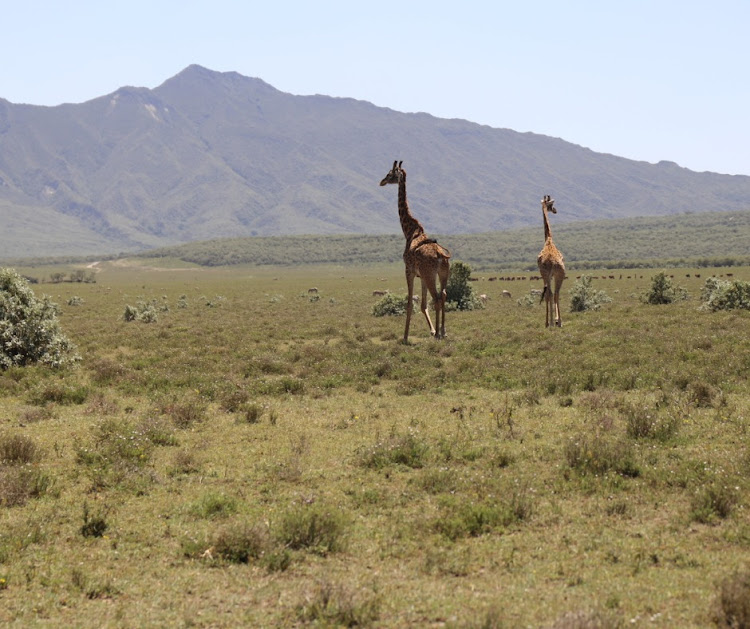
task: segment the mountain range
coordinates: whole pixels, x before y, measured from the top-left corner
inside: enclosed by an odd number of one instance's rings
[[[693,172],[671,162],[647,163],[595,152],[557,138],[484,126],[464,120],[438,118],[425,113],[404,113],[348,98],[293,95],[279,91],[262,80],[192,65],[154,89],[127,87],[84,103],[48,107],[10,103],[0,98],[0,234],[0,258],[126,252],[223,237],[312,234],[400,234],[395,187],[377,186],[396,159],[408,172],[409,205],[429,233],[475,233],[541,225],[541,196],[551,194],[556,200],[556,222],[750,209],[750,177]]]

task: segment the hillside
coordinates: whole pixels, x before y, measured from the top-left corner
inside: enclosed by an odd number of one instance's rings
[[[191,66],[153,90],[128,86],[89,102],[48,107],[13,104],[0,99],[0,210],[5,221],[0,240],[3,257],[115,253],[223,237],[310,234],[397,234],[396,190],[376,185],[397,157],[409,172],[409,197],[413,210],[430,233],[453,234],[504,230],[539,224],[539,198],[548,192],[557,199],[558,222],[740,210],[750,208],[750,177],[696,173],[667,162],[651,164],[598,153],[555,138],[419,114],[406,114],[351,99],[286,94],[258,79]]]

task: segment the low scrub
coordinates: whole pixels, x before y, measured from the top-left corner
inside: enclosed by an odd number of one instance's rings
[[[376,594],[368,595],[358,588],[353,589],[343,585],[326,582],[318,584],[316,591],[297,607],[297,615],[300,621],[327,627],[360,627],[369,626],[379,618],[380,612],[380,599]]]
[[[18,434],[0,434],[0,465],[14,465],[34,463],[40,458],[40,452],[35,442],[30,438],[24,435]]]
[[[248,563],[252,560],[261,559],[271,548],[271,541],[268,528],[260,524],[250,524],[246,522],[238,522],[223,527],[213,536],[211,546],[216,557],[231,563]]]
[[[400,316],[405,314],[408,301],[407,296],[397,296],[390,294],[386,294],[372,307],[372,315],[376,317],[391,316]]]
[[[571,301],[570,312],[582,312],[599,309],[602,304],[611,302],[612,298],[608,296],[606,292],[602,290],[596,290],[591,286],[592,278],[587,275],[583,275],[575,284],[570,293]]]
[[[429,449],[429,445],[415,432],[410,431],[405,434],[399,434],[392,432],[387,438],[377,440],[373,446],[359,449],[359,459],[362,466],[376,469],[380,469],[392,465],[402,465],[412,468],[420,468],[424,466]]]
[[[729,281],[712,277],[707,279],[704,286],[701,291],[702,309],[712,311],[741,309],[750,310],[750,282],[737,280]]]
[[[637,477],[641,474],[635,459],[633,448],[626,442],[596,435],[581,435],[569,440],[565,447],[565,457],[569,467],[584,475],[603,475],[609,472],[613,472],[628,477]]]
[[[57,317],[59,308],[46,296],[37,299],[26,280],[12,269],[0,269],[0,368],[6,369],[13,366],[23,366],[36,363],[57,367],[68,365],[80,359],[73,344],[63,335]]]
[[[0,506],[10,507],[22,505],[32,498],[38,498],[46,494],[52,485],[53,480],[48,473],[27,465],[20,466],[0,466]]]
[[[529,518],[532,510],[527,491],[513,491],[507,502],[498,501],[462,502],[447,500],[444,512],[434,525],[436,530],[452,541],[465,537],[476,537],[507,528],[511,525]]]
[[[719,628],[736,629],[750,627],[750,569],[744,569],[724,578],[719,585],[714,607],[713,621]]]
[[[349,520],[345,514],[336,508],[317,503],[297,505],[285,513],[280,519],[276,533],[276,537],[286,547],[293,550],[308,550],[317,554],[324,555],[344,549]]]
[[[718,521],[728,518],[738,501],[738,489],[726,483],[713,480],[701,485],[695,492],[691,501],[691,519],[704,524],[714,524]]]

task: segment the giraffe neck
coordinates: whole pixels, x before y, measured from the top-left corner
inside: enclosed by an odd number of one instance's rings
[[[543,211],[544,227],[545,241],[549,239],[551,239],[551,231],[549,225],[548,216],[546,208],[544,208]]]
[[[407,241],[411,241],[417,236],[424,233],[424,229],[417,219],[410,213],[406,195],[406,172],[402,170],[402,174],[399,183],[398,206],[400,222],[405,237]]]

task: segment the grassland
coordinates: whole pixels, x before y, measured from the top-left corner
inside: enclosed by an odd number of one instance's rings
[[[21,627],[241,626],[688,627],[711,626],[750,598],[743,584],[750,561],[750,454],[747,443],[750,420],[750,318],[748,312],[708,312],[697,309],[706,270],[682,269],[673,273],[692,298],[660,307],[642,303],[652,272],[624,270],[593,284],[614,299],[594,312],[568,313],[573,274],[563,288],[563,329],[545,331],[543,308],[522,299],[539,284],[524,280],[490,282],[483,271],[475,289],[489,297],[485,310],[447,313],[448,340],[435,342],[417,316],[412,323],[412,345],[402,345],[403,318],[371,317],[374,290],[404,291],[401,265],[286,268],[171,268],[165,259],[158,267],[110,262],[99,264],[95,284],[35,284],[61,305],[61,324],[83,358],[74,370],[13,369],[0,373],[0,624]],[[151,323],[123,321],[126,305],[153,307],[158,319]],[[750,281],[750,268],[734,268],[733,277]]]

